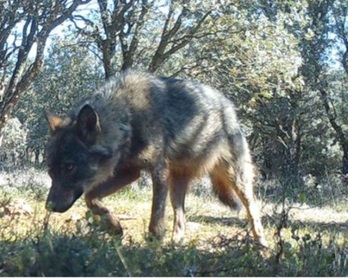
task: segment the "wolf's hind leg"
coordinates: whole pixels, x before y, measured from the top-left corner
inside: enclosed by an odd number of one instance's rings
[[[251,229],[255,240],[265,247],[268,247],[264,236],[263,227],[261,222],[260,211],[254,198],[252,179],[253,175],[252,170],[252,166],[249,161],[242,161],[242,168],[236,165],[229,165],[222,163],[214,168],[214,169],[211,173],[212,182],[220,200],[225,204],[233,208],[238,208],[240,201],[246,209],[248,219],[251,225]]]
[[[117,216],[112,212],[102,203],[100,199],[109,195],[115,192],[134,181],[138,179],[140,175],[140,170],[136,168],[124,168],[116,171],[115,175],[106,181],[95,187],[85,194],[85,199],[87,207],[91,210],[93,214],[101,216],[103,228],[112,232],[119,235],[123,235],[123,231],[119,220]]]

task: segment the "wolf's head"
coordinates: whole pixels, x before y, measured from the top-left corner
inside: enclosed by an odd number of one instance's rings
[[[51,136],[48,144],[47,153],[47,162],[49,170],[49,174],[52,180],[52,185],[47,199],[46,208],[56,212],[63,212],[69,209],[73,204],[99,176],[105,175],[105,165],[110,164],[109,162],[113,155],[113,150],[101,144],[103,134],[98,114],[90,105],[86,104],[79,111],[76,117],[71,117],[63,118],[46,112],[46,118],[50,126]]]

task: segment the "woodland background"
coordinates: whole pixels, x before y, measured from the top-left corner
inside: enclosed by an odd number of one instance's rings
[[[258,197],[267,201],[284,204],[304,204],[316,207],[339,207],[341,211],[347,211],[348,187],[348,3],[344,0],[229,0],[225,1],[135,0],[45,0],[0,0],[0,171],[5,174],[19,173],[23,169],[45,170],[45,144],[49,134],[43,110],[63,114],[80,98],[95,91],[105,80],[129,68],[152,72],[164,76],[198,80],[218,89],[234,102],[244,131],[247,136],[258,171],[257,188]],[[280,240],[275,244],[278,266],[285,249]],[[348,251],[346,242],[339,248],[341,258],[347,267]],[[280,230],[286,226],[281,216],[288,216],[288,208],[283,210],[276,222]],[[282,274],[278,269],[266,274]],[[343,271],[330,273],[340,275],[348,273]],[[219,275],[216,271],[205,274]]]

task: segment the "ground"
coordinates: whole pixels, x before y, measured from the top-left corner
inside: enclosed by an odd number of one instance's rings
[[[99,220],[88,213],[82,197],[67,213],[47,213],[44,204],[48,189],[46,175],[40,172],[28,177],[16,178],[12,175],[2,179],[0,202],[0,275],[5,276],[59,276],[122,276],[126,275],[139,276],[260,276],[268,275],[293,276],[348,276],[348,212],[344,204],[322,207],[314,207],[303,204],[290,204],[284,210],[282,205],[261,201],[263,220],[267,240],[271,246],[267,255],[254,244],[244,212],[234,212],[220,203],[208,190],[203,194],[195,194],[195,190],[187,196],[186,204],[187,230],[183,242],[176,244],[171,243],[171,235],[173,216],[172,210],[168,201],[166,219],[167,231],[163,242],[149,241],[147,230],[151,207],[151,189],[147,187],[139,187],[133,186],[105,199],[105,203],[119,215],[124,231],[122,239],[111,235],[102,229]],[[15,186],[16,182],[27,183],[27,186]]]

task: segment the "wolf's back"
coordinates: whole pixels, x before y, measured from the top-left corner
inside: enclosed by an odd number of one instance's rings
[[[222,144],[226,143],[228,133],[239,132],[239,127],[233,104],[218,91],[210,87],[197,82],[167,78],[161,78],[151,74],[128,71],[120,77],[111,80],[86,102],[91,104],[99,113],[102,127],[105,131],[106,141],[114,141],[123,136],[129,137],[131,141],[130,152],[133,157],[143,153],[144,159],[151,159],[153,148],[162,148],[166,155],[175,160],[180,160],[188,158],[197,159],[212,152]]]

